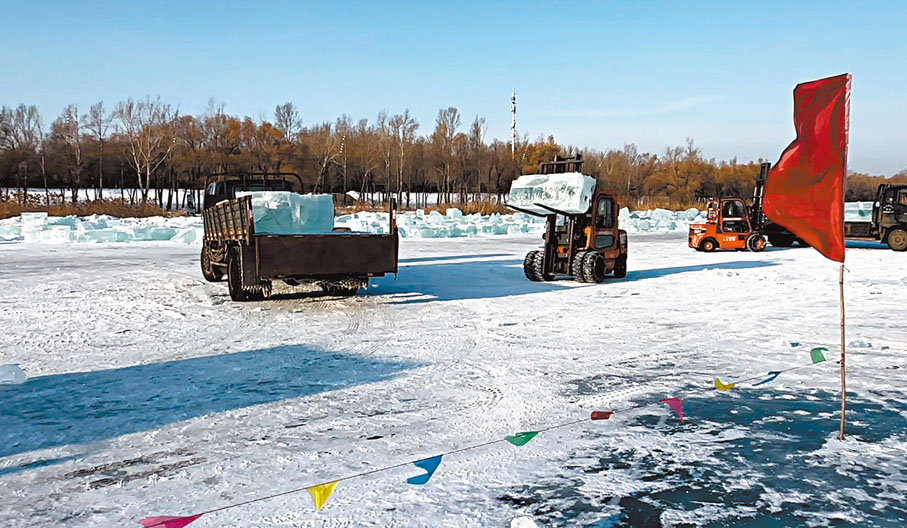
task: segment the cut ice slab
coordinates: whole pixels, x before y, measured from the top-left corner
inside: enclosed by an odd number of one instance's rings
[[[23,370],[16,364],[7,364],[5,365],[0,365],[0,385],[16,385],[24,383],[27,381],[27,376]]]
[[[551,208],[571,214],[581,214],[588,211],[591,204],[596,182],[594,178],[575,172],[545,175],[523,175],[514,180],[511,187],[508,203],[513,206],[540,214],[551,214],[551,211],[537,205],[541,204]]]
[[[334,226],[334,217],[333,200],[330,195],[312,194],[301,195],[296,193],[283,191],[264,191],[260,192],[238,192],[237,197],[247,195],[251,196],[255,232],[262,234],[284,235],[322,233],[331,232]]]

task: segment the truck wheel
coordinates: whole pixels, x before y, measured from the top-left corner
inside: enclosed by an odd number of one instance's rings
[[[787,248],[792,246],[795,240],[795,238],[784,236],[773,236],[769,235],[768,240],[772,246],[776,247],[780,247]]]
[[[766,242],[765,238],[761,235],[757,233],[753,233],[747,238],[746,245],[749,250],[753,252],[760,252],[764,250],[766,246]]]
[[[243,287],[243,279],[242,252],[238,246],[234,246],[228,249],[227,268],[228,290],[233,301],[241,302],[262,300],[271,294],[272,289],[272,285],[271,281],[263,281],[256,285],[249,287]]]
[[[575,281],[583,283],[588,282],[584,270],[584,264],[585,258],[589,253],[586,251],[583,250],[575,252],[574,259],[571,265],[571,274]]]
[[[242,269],[241,252],[237,246],[229,247],[227,261],[228,265],[227,276],[228,290],[232,300],[238,302],[242,302],[247,300],[247,293],[242,284]]]
[[[214,266],[211,260],[209,249],[204,244],[201,250],[200,261],[202,274],[205,279],[210,282],[217,282],[223,279],[224,272],[220,267]]]
[[[705,252],[711,252],[716,250],[717,246],[714,240],[710,239],[705,239],[707,240],[702,241],[700,245],[700,249]]]
[[[616,278],[625,278],[627,274],[627,255],[622,255],[617,258],[613,272],[613,276]]]
[[[604,255],[599,252],[591,251],[586,253],[583,259],[583,273],[586,283],[600,283],[605,280],[607,264]]]
[[[890,248],[895,251],[903,251],[907,250],[907,230],[900,228],[895,228],[890,230],[887,238],[887,242]]]

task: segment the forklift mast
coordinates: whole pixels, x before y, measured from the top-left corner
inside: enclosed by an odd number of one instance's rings
[[[763,209],[764,193],[768,174],[771,168],[771,163],[767,162],[762,162],[760,168],[760,173],[754,188],[754,193],[751,211],[751,221],[753,231],[761,233],[765,227],[766,219]]]
[[[550,162],[542,163],[541,168],[542,175],[575,172],[581,173],[583,164],[582,154],[577,154],[572,157],[564,157],[556,155],[554,160]]]

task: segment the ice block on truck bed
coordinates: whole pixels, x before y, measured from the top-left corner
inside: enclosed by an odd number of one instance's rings
[[[334,228],[334,213],[332,196],[325,194],[311,194],[301,195],[296,193],[283,191],[263,191],[259,192],[238,192],[237,197],[250,195],[255,229],[256,234],[283,235],[329,233]]]
[[[523,175],[513,181],[507,203],[515,207],[545,215],[552,213],[536,204],[541,204],[566,213],[575,214],[582,214],[589,210],[594,192],[596,182],[594,178],[574,172],[542,175]]]

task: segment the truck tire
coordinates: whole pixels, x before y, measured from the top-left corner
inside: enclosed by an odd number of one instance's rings
[[[587,282],[584,270],[584,265],[585,257],[590,253],[584,250],[576,252],[570,269],[572,277],[578,282],[584,283]]]
[[[766,240],[762,235],[757,233],[753,233],[747,238],[746,242],[746,246],[750,251],[755,252],[760,252],[764,250],[766,246]]]
[[[774,247],[779,247],[786,248],[791,247],[794,243],[796,239],[792,237],[781,235],[769,235],[768,238],[769,243]]]
[[[233,246],[228,249],[227,265],[228,289],[231,299],[238,302],[253,301],[262,300],[270,295],[272,288],[271,281],[264,281],[254,286],[248,287],[243,287],[243,277],[242,252],[238,246]]]
[[[583,273],[586,283],[600,283],[605,281],[607,264],[604,256],[601,252],[590,251],[585,254],[583,260]]]
[[[706,252],[712,252],[716,250],[717,246],[716,242],[712,239],[704,239],[700,244],[700,250]]]
[[[210,251],[206,245],[202,246],[200,258],[200,265],[203,277],[209,282],[220,282],[223,278],[224,272],[220,267],[213,265],[210,255]]]
[[[615,266],[613,272],[614,278],[625,278],[627,274],[627,255],[621,255],[616,259]]]
[[[903,251],[907,251],[907,230],[900,228],[894,228],[889,231],[887,238],[887,243],[892,250],[901,252]]]

